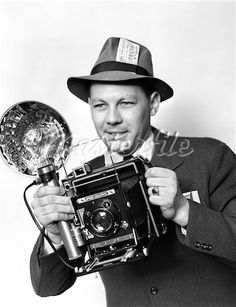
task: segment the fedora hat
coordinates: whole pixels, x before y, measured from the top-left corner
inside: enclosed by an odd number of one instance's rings
[[[138,43],[123,38],[111,37],[105,43],[93,68],[89,76],[70,77],[67,82],[69,90],[75,95],[84,101],[88,103],[89,91],[89,87],[92,82],[125,83],[132,82],[133,85],[136,81],[149,87],[154,91],[158,91],[161,97],[161,101],[166,100],[173,96],[173,90],[168,84],[161,80],[154,77],[151,53],[146,47]]]

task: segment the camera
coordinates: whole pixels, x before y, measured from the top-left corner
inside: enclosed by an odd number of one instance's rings
[[[77,275],[82,275],[97,271],[119,264],[132,261],[136,261],[148,255],[151,245],[155,238],[165,233],[166,229],[165,223],[158,206],[154,206],[149,203],[144,174],[148,166],[148,162],[141,158],[133,158],[128,161],[121,162],[110,166],[94,170],[88,162],[82,166],[74,169],[72,173],[65,179],[62,182],[67,194],[71,199],[75,212],[75,216],[71,230],[75,239],[76,244],[79,248],[81,253],[80,265],[77,271]]]

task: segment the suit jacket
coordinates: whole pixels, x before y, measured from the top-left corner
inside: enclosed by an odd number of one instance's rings
[[[197,306],[235,306],[236,302],[236,158],[233,152],[222,142],[208,138],[196,138],[172,137],[162,134],[155,130],[155,151],[152,161],[153,165],[170,169],[176,172],[180,187],[183,193],[195,191],[188,196],[190,208],[186,236],[182,233],[180,227],[171,221],[167,221],[168,227],[167,233],[156,240],[151,248],[149,256],[137,262],[124,264],[100,272],[106,291],[107,305],[127,307],[134,306],[178,306],[182,307]],[[40,236],[34,247],[31,257],[31,277],[33,286],[36,293],[41,296],[58,295],[72,286],[76,279],[73,271],[63,265],[59,259],[53,254],[41,256],[42,237]],[[101,167],[104,163],[103,157],[99,157],[91,162],[94,167]],[[63,246],[59,251],[62,256],[67,256]]]

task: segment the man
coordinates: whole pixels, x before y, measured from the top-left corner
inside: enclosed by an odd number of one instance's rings
[[[162,134],[150,125],[150,116],[156,115],[160,103],[173,95],[172,89],[163,81],[153,76],[151,55],[146,47],[122,38],[110,38],[106,42],[90,75],[82,77],[69,78],[68,85],[71,92],[89,104],[93,121],[98,134],[105,141],[109,152],[91,162],[95,168],[108,165],[111,151],[118,162],[127,155],[142,156],[151,161],[154,167],[145,172],[150,202],[155,206],[159,206],[167,224],[167,233],[156,240],[151,248],[149,256],[139,261],[122,265],[105,270],[100,273],[105,286],[108,306],[234,306],[236,299],[236,177],[236,157],[227,146],[219,141],[207,138],[174,138]],[[74,272],[62,264],[40,235],[31,257],[31,278],[36,293],[41,296],[59,295],[73,285],[76,279]],[[56,221],[72,219],[73,214],[70,199],[64,196],[64,189],[57,187],[40,187],[36,193],[32,206],[39,221],[45,228],[50,238],[61,255],[66,256]]]

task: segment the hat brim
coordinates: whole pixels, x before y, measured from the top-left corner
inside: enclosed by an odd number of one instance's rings
[[[160,79],[152,77],[140,75],[131,72],[115,71],[107,71],[105,72],[100,72],[93,75],[77,77],[70,77],[67,82],[68,87],[71,92],[76,96],[82,100],[88,103],[89,91],[89,87],[92,82],[122,83],[126,81],[137,80],[143,80],[144,84],[148,84],[154,91],[158,91],[161,97],[161,101],[167,100],[173,96],[173,89],[166,83]]]

